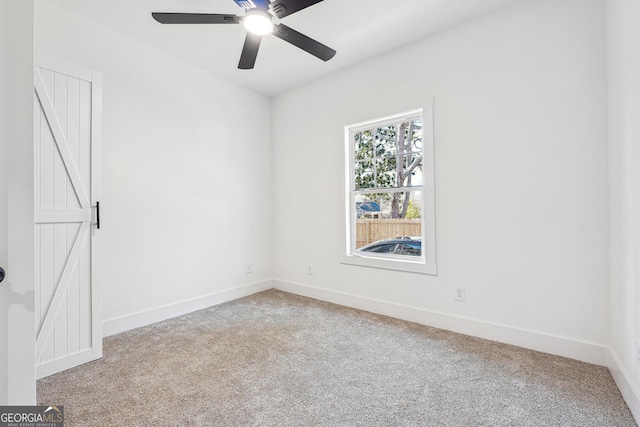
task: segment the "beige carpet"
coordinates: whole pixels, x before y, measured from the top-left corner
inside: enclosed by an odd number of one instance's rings
[[[637,426],[607,370],[602,367],[440,330],[272,290],[104,339],[105,358],[38,381],[38,403],[64,405],[67,426],[481,426]]]

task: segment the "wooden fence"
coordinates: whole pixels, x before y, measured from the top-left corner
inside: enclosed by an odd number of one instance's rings
[[[358,219],[356,222],[356,249],[376,241],[389,238],[409,236],[421,236],[421,219]]]

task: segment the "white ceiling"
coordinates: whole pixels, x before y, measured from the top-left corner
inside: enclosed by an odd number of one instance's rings
[[[515,0],[327,0],[282,19],[282,23],[336,50],[338,55],[326,63],[273,36],[263,38],[254,70],[238,70],[237,66],[246,31],[242,25],[161,25],[151,18],[151,12],[182,12],[243,14],[244,10],[229,0],[51,0],[62,6],[106,26],[253,90],[272,96],[294,87],[424,38],[431,34],[515,2]]]

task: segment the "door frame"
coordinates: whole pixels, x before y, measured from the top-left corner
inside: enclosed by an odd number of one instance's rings
[[[0,141],[9,155],[0,162],[7,175],[2,180],[2,185],[7,187],[6,207],[0,226],[7,227],[6,255],[2,261],[8,277],[0,284],[0,334],[4,339],[0,340],[0,405],[32,405],[36,404],[35,353],[35,318],[34,187],[34,111],[33,107],[34,91],[33,87],[34,65],[34,0],[0,0],[2,36],[0,41],[1,61],[7,67],[0,83],[4,94],[0,99],[4,124]]]

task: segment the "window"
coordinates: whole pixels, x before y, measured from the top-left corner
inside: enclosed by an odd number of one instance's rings
[[[435,256],[434,177],[432,106],[428,105],[401,113],[346,126],[345,130],[346,148],[346,181],[347,251],[342,263],[430,274],[436,274]]]

